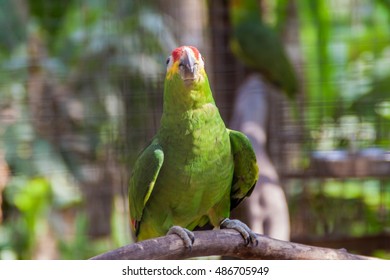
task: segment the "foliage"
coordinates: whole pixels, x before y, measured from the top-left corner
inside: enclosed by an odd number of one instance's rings
[[[317,180],[312,180],[307,182],[305,187],[289,186],[296,191],[290,194],[289,204],[291,216],[293,217],[292,223],[296,225],[301,225],[303,228],[293,234],[298,236],[300,232],[311,232],[313,236],[319,237],[334,236],[351,236],[358,237],[367,234],[376,234],[385,232],[390,225],[386,218],[389,213],[390,205],[390,201],[381,201],[380,196],[387,197],[377,180],[369,180],[363,181],[350,179],[343,182],[335,180],[328,180],[321,182]],[[311,208],[311,212],[306,210]]]
[[[389,40],[390,36],[390,10],[389,1],[348,0],[338,1],[327,0],[317,1],[294,1],[298,9],[301,54],[304,64],[299,66],[302,73],[304,92],[304,129],[308,137],[304,143],[299,142],[309,161],[317,151],[336,151],[340,150],[346,154],[353,153],[376,152],[385,157],[390,144],[390,124],[389,120],[390,88]],[[388,193],[388,181],[376,179],[356,180],[347,178],[328,180],[313,178],[309,180],[294,181],[285,188],[289,195],[289,205],[292,224],[298,234],[305,232],[309,237],[330,236],[358,236],[387,232],[390,226],[388,219],[390,204]],[[279,31],[285,22],[288,1],[279,0],[274,7],[276,25]],[[300,159],[303,163],[308,162]]]
[[[304,70],[306,82],[307,101],[305,114],[308,121],[308,129],[315,133],[324,125],[331,126],[345,116],[356,116],[360,124],[368,125],[376,131],[380,130],[384,132],[376,135],[372,142],[365,144],[386,146],[390,131],[380,126],[380,119],[386,114],[388,98],[388,87],[383,87],[379,90],[377,86],[390,77],[389,54],[388,48],[390,35],[389,21],[390,9],[380,1],[308,1],[299,1],[300,17],[302,24],[301,40],[307,65]],[[361,112],[371,110],[371,108],[380,108],[375,112],[362,115]],[[330,149],[340,147],[337,140]],[[378,95],[379,91],[383,95],[380,99]],[[353,138],[354,134],[347,137]],[[368,147],[363,145],[359,148]]]
[[[114,204],[111,221],[112,235],[95,241],[88,237],[88,220],[84,210],[85,197],[79,184],[86,157],[78,157],[42,136],[36,129],[31,116],[27,83],[31,53],[28,43],[31,37],[38,37],[42,42],[45,50],[40,67],[47,73],[51,86],[64,86],[71,89],[73,106],[56,108],[65,111],[71,108],[75,117],[70,125],[85,140],[87,153],[94,163],[104,160],[110,150],[115,151],[116,159],[127,171],[141,149],[154,133],[161,108],[161,88],[165,56],[176,44],[172,32],[175,28],[157,11],[155,1],[99,0],[46,1],[42,0],[1,0],[0,8],[0,152],[5,152],[6,160],[11,170],[11,177],[3,193],[2,211],[4,219],[0,227],[0,259],[12,258],[27,259],[36,257],[42,233],[53,232],[58,258],[86,258],[130,241],[126,204],[124,200],[126,189],[115,190]],[[311,138],[305,145],[306,151],[377,147],[388,149],[390,142],[390,48],[390,6],[388,0],[341,0],[297,1],[301,51],[305,66],[298,70],[303,74],[305,89],[305,128]],[[299,187],[291,189],[291,209],[293,216],[301,210],[302,200],[315,210],[311,213],[305,212],[307,225],[316,234],[321,235],[334,233],[358,235],[386,230],[390,225],[382,218],[388,216],[389,200],[379,200],[381,189],[377,180],[366,182],[351,180],[343,184],[330,180],[320,184],[310,184],[309,193]],[[268,13],[266,20],[274,23],[279,31],[286,18],[287,0],[266,0],[275,13]],[[127,178],[118,170],[114,178]]]
[[[154,96],[144,90],[155,90],[155,81],[162,72],[166,53],[176,44],[162,16],[156,13],[153,5],[145,0],[141,6],[139,1],[107,1],[103,0],[73,1],[33,1],[25,0],[16,5],[13,1],[2,1],[0,11],[5,11],[5,4],[9,13],[0,12],[0,22],[14,26],[15,33],[3,32],[0,38],[0,64],[2,75],[0,79],[0,112],[9,112],[9,119],[1,120],[0,139],[0,149],[6,151],[5,156],[12,173],[3,195],[4,222],[0,226],[0,258],[16,258],[27,259],[36,257],[41,235],[46,231],[56,236],[55,245],[61,258],[87,258],[114,245],[119,246],[129,241],[127,214],[113,211],[111,241],[92,241],[88,236],[89,225],[82,207],[84,197],[78,186],[83,166],[82,160],[59,145],[48,140],[37,131],[30,114],[30,95],[25,86],[29,73],[30,56],[29,41],[32,37],[38,38],[46,49],[40,67],[47,72],[52,86],[65,85],[74,90],[73,95],[78,107],[71,107],[78,114],[77,108],[82,108],[81,116],[74,125],[80,136],[87,140],[87,150],[93,161],[97,162],[103,158],[109,146],[116,151],[126,165],[131,165],[131,160],[140,149],[148,135],[145,129],[152,121],[150,111]],[[65,235],[69,230],[75,232],[71,237]],[[26,13],[22,18],[21,11],[25,8]]]
[[[20,177],[15,179],[15,176],[8,186],[6,192],[7,201],[11,201],[19,214],[17,218],[9,226],[12,233],[9,237],[13,248],[15,248],[15,252],[19,258],[28,259],[32,257],[34,247],[38,235],[41,230],[39,229],[47,216],[48,208],[51,202],[51,189],[48,181],[44,178],[35,178],[29,179]]]

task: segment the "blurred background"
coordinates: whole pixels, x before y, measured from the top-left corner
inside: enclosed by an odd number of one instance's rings
[[[234,32],[230,14],[231,0],[168,0],[73,0],[65,1],[31,0],[0,0],[0,259],[83,259],[134,242],[130,232],[127,196],[127,184],[135,159],[158,129],[162,110],[162,96],[166,58],[175,47],[183,44],[197,46],[205,58],[206,67],[217,104],[226,123],[232,123],[238,89],[250,71],[229,47]],[[352,252],[386,258],[390,257],[390,0],[261,0],[259,8],[262,20],[274,37],[278,37],[293,67],[299,86],[292,98],[287,98],[282,90],[271,90],[267,98],[268,117],[265,127],[267,134],[266,151],[277,172],[287,201],[290,227],[290,239],[297,242],[335,248],[346,248]],[[261,39],[252,42],[261,46]]]

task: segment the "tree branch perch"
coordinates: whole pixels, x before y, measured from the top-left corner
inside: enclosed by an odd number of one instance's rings
[[[344,249],[334,249],[317,247],[273,239],[262,235],[258,235],[258,246],[245,246],[244,241],[240,234],[233,230],[223,230],[195,231],[195,241],[191,250],[185,248],[181,239],[176,235],[172,235],[151,239],[121,247],[112,251],[107,252],[91,258],[93,260],[121,260],[164,259],[183,259],[195,257],[217,255],[236,257],[243,259],[271,259],[285,260],[289,259],[300,260],[304,259],[309,260],[357,260],[372,259],[374,258],[349,253]]]

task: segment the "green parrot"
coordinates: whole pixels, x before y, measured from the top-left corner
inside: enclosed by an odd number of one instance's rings
[[[214,227],[231,228],[240,232],[247,244],[257,243],[256,236],[246,225],[238,220],[229,220],[230,211],[252,192],[258,177],[258,170],[255,154],[247,137],[240,132],[227,129],[215,104],[204,67],[204,61],[198,50],[191,46],[182,46],[174,50],[167,60],[167,70],[164,88],[163,111],[160,128],[148,147],[140,154],[135,164],[129,184],[129,203],[131,222],[138,240],[142,240],[170,234],[177,234],[182,238],[186,247],[192,247],[194,240],[192,230],[210,224]]]
[[[233,53],[245,66],[262,74],[272,83],[283,89],[291,99],[295,95],[298,90],[298,82],[293,68],[287,56],[282,43],[277,33],[263,22],[260,11],[259,0],[230,0],[229,13],[232,30],[232,34],[230,42],[230,46]]]

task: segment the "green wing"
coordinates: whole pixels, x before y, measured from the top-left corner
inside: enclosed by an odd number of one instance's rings
[[[231,191],[231,209],[235,208],[244,198],[250,195],[254,188],[258,179],[259,171],[256,160],[256,157],[251,144],[249,140],[243,133],[236,131],[228,129],[230,140],[234,161],[234,170],[233,181]]]
[[[140,155],[137,160],[129,184],[129,202],[131,222],[137,235],[139,227],[139,222],[141,221],[143,210],[152,192],[160,170],[164,160],[164,154],[162,148],[155,139]]]

